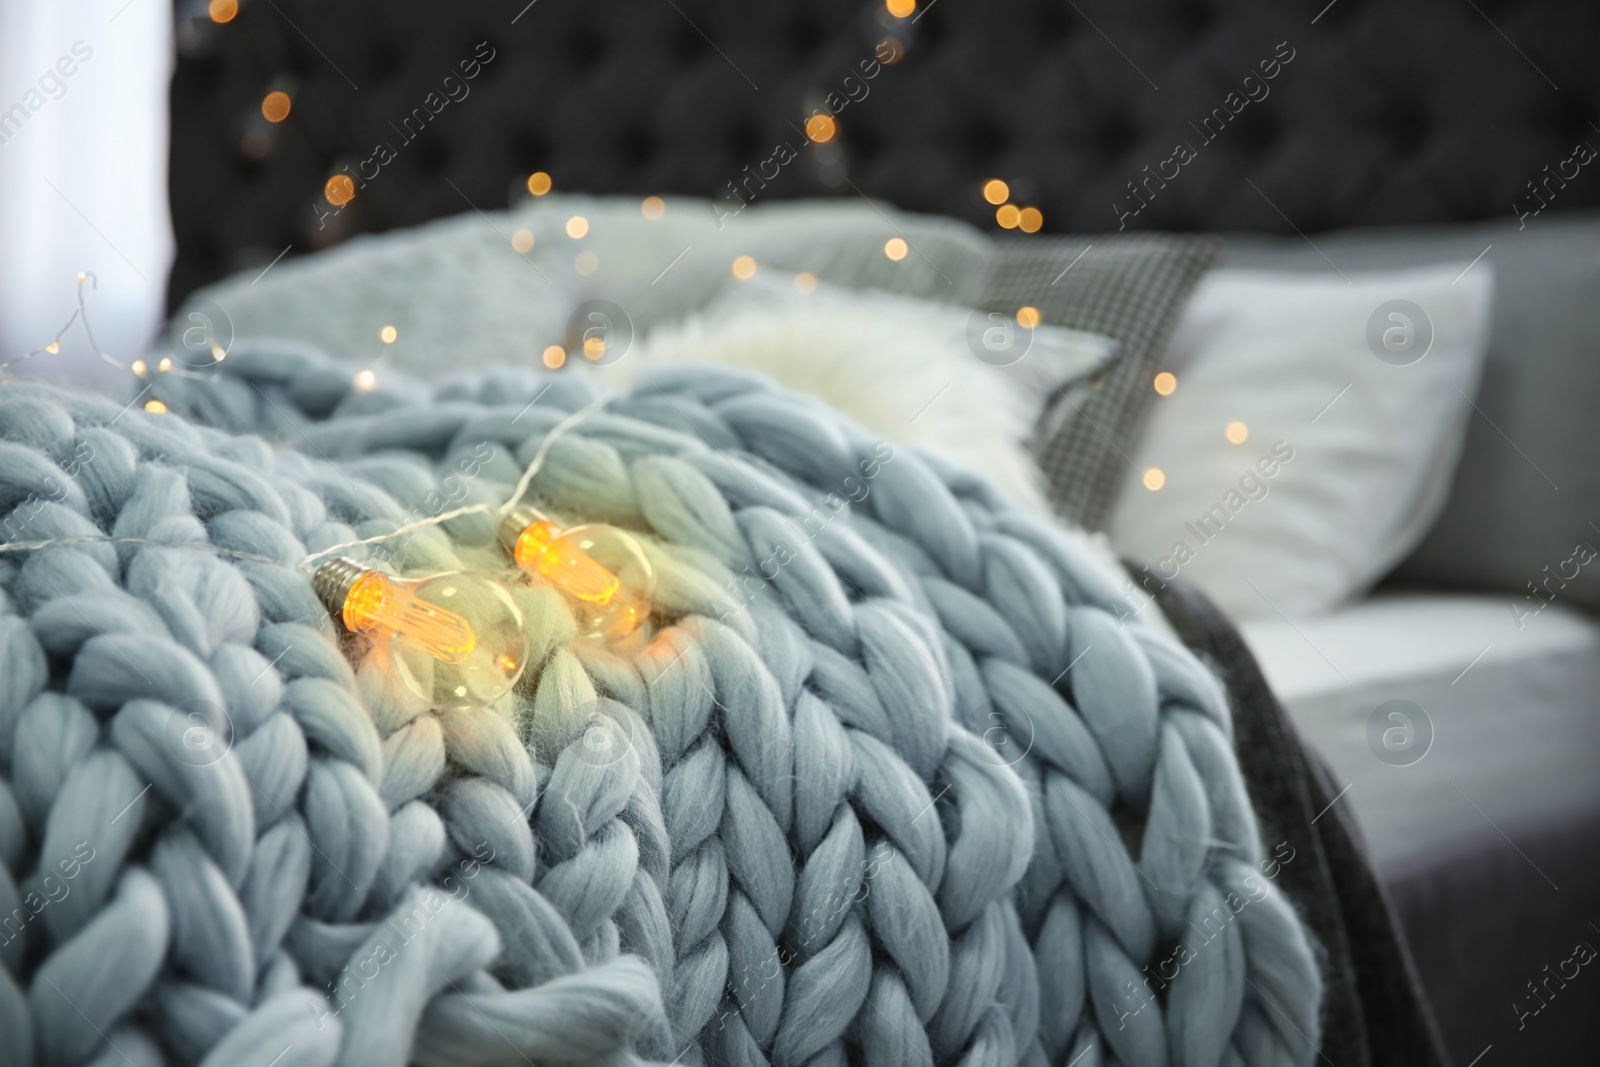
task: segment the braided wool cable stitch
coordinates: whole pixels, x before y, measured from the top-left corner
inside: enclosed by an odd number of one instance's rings
[[[430,1064],[610,1063],[1300,1065],[1314,1060],[1321,986],[1305,929],[1258,868],[1264,854],[1231,749],[1225,697],[1190,654],[1126,615],[1112,580],[1048,523],[1018,511],[974,478],[872,439],[828,410],[747,376],[697,367],[649,377],[553,444],[533,491],[555,514],[639,532],[658,572],[653,639],[608,649],[583,642],[557,593],[517,584],[536,655],[518,690],[490,709],[438,712],[396,686],[379,649],[351,669],[298,563],[306,554],[468,503],[498,504],[553,426],[593,397],[581,380],[508,371],[426,392],[399,386],[362,394],[317,354],[281,345],[237,346],[215,381],[163,381],[167,417],[40,388],[0,398],[0,507],[14,518],[7,540],[99,534],[217,545],[285,565],[147,545],[74,544],[0,556],[0,915],[28,915],[0,956],[0,1064]],[[469,514],[376,549],[406,570],[500,567],[490,515]],[[227,745],[185,746],[186,730],[220,721]]]

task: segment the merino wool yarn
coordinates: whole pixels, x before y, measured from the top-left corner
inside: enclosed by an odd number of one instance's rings
[[[649,375],[552,442],[530,494],[564,520],[611,523],[636,533],[658,572],[650,632],[610,646],[582,639],[559,592],[509,575],[535,654],[517,690],[490,707],[436,710],[399,684],[380,647],[349,660],[301,562],[315,552],[474,503],[500,504],[555,425],[595,397],[580,377],[506,371],[433,389],[391,384],[363,393],[319,354],[285,345],[238,345],[211,379],[163,378],[164,416],[79,394],[15,385],[0,393],[0,501],[8,541],[78,540],[0,555],[0,1063],[8,1067],[620,1064],[1120,1065],[1310,1065],[1319,1035],[1320,980],[1307,931],[1275,885],[1232,749],[1226,697],[1206,667],[1122,603],[1115,580],[1050,523],[1013,505],[974,477],[871,437],[830,410],[742,373],[680,365]],[[409,573],[455,568],[503,571],[491,515],[474,513],[360,549]]]

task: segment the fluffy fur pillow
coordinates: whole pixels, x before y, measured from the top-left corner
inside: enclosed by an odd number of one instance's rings
[[[988,323],[981,313],[878,292],[851,292],[826,286],[802,295],[785,278],[736,283],[703,312],[650,333],[612,365],[594,368],[618,388],[628,385],[640,368],[667,361],[714,362],[762,373],[795,390],[818,397],[866,427],[895,442],[920,447],[983,474],[1015,498],[1047,514],[1040,472],[1027,445],[1047,397],[1062,383],[1082,377],[1103,365],[1116,351],[1115,341],[1095,334],[1043,326],[1034,329],[1025,355],[1007,367],[994,366],[977,357],[969,340],[977,314],[980,331]]]

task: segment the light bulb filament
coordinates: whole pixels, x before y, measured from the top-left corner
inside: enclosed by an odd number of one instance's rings
[[[539,575],[580,600],[596,604],[609,604],[619,591],[621,583],[616,575],[571,543],[559,540],[563,531],[549,520],[539,520],[523,528],[516,539],[512,555],[518,565]]]
[[[430,603],[396,585],[380,571],[370,570],[359,575],[350,586],[341,610],[344,623],[353,632],[376,630],[389,632],[397,639],[449,664],[462,664],[476,648],[476,637],[470,623],[457,613]]]

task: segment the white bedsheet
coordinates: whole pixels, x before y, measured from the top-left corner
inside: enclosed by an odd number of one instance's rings
[[[1516,839],[1519,830],[1585,810],[1600,810],[1600,622],[1557,601],[1519,625],[1506,597],[1384,594],[1321,618],[1290,621],[1278,618],[1247,623],[1241,630],[1291,717],[1349,790],[1338,803],[1352,805],[1380,870],[1389,874],[1485,834]],[[1421,759],[1402,767],[1380,759],[1369,742],[1368,722],[1380,704],[1403,699],[1420,707],[1433,727],[1432,745]],[[1398,724],[1380,715],[1382,729]]]

